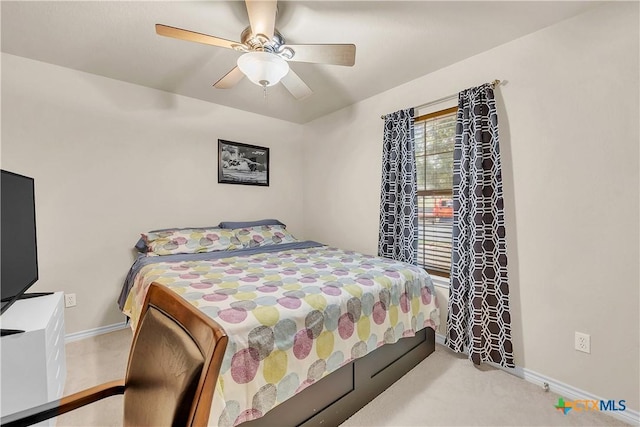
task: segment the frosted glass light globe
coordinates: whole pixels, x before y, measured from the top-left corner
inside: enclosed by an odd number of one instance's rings
[[[284,59],[272,53],[260,51],[247,52],[238,58],[237,63],[240,70],[255,84],[263,87],[272,86],[278,83],[289,71],[289,65]]]

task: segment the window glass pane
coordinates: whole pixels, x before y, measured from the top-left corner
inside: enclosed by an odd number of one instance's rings
[[[414,123],[414,132],[415,146],[416,156],[424,155],[425,150],[424,133],[424,125],[420,123]]]
[[[416,156],[416,160],[417,182],[417,187],[418,191],[425,190],[426,188],[426,160],[424,156]]]
[[[414,125],[414,135],[416,143],[416,159],[418,186],[418,212],[419,232],[418,263],[431,272],[448,277],[450,269],[451,247],[451,235],[453,216],[452,188],[453,182],[453,153],[455,133],[456,112],[448,110],[439,115],[431,115],[425,119],[418,118]]]

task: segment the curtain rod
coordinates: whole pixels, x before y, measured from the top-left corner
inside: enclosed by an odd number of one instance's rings
[[[453,99],[459,95],[456,93],[439,99],[422,104],[418,106],[414,107],[414,109],[418,109],[437,104],[446,101]],[[494,88],[499,85],[501,81],[497,79],[496,79],[491,82],[492,87]],[[385,119],[385,115],[381,115],[381,119]]]

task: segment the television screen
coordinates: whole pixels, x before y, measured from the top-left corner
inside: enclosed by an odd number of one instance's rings
[[[0,253],[0,281],[1,307],[0,314],[6,311],[10,305],[22,296],[27,289],[35,283],[38,278],[35,208],[34,179],[3,170],[0,175],[0,238],[1,242]]]

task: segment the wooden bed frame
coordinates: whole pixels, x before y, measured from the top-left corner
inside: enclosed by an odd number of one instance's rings
[[[319,426],[330,427],[337,426],[354,414],[413,368],[435,350],[435,331],[431,328],[425,328],[412,337],[400,339],[397,343],[380,347],[371,353],[342,367],[271,410],[261,418],[241,424],[240,427],[250,427]]]

